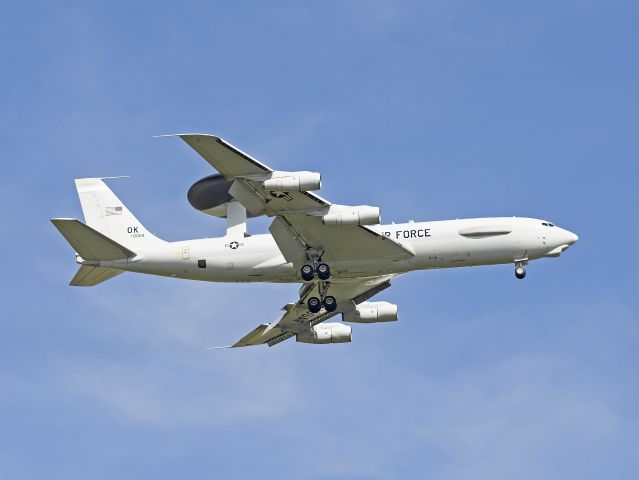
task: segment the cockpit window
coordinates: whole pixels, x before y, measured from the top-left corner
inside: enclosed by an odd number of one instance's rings
[[[542,224],[543,226],[554,227],[555,225],[549,222],[542,222]]]
[[[542,225],[547,226],[548,226],[548,223],[544,222],[542,222]]]
[[[550,223],[548,223],[548,226],[552,227],[556,226],[554,224]]]

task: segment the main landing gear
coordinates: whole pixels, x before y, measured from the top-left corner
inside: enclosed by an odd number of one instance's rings
[[[524,279],[526,276],[526,271],[525,266],[528,262],[527,263],[527,258],[523,259],[516,259],[515,262],[515,274],[516,278],[520,279]]]
[[[327,294],[329,286],[328,280],[331,276],[331,271],[329,265],[320,261],[321,257],[321,252],[310,252],[308,255],[308,262],[303,265],[300,270],[301,277],[304,282],[312,282],[317,275],[317,286],[319,297],[312,297],[308,298],[307,303],[308,310],[312,313],[318,313],[323,308],[328,312],[334,312],[337,308],[337,302],[336,298]],[[309,283],[306,287],[313,288]]]
[[[313,266],[309,264],[306,264],[301,267],[301,276],[304,281],[311,281],[314,277],[314,270]]]
[[[307,302],[307,307],[311,313],[318,313],[321,309],[323,305],[327,312],[333,312],[337,307],[337,302],[334,296],[325,296],[323,301],[316,297],[310,297]]]
[[[337,301],[335,297],[327,294],[329,286],[329,284],[326,280],[330,277],[330,269],[326,263],[319,263],[315,269],[314,269],[320,280],[317,284],[319,298],[314,296],[309,298],[307,301],[307,307],[311,313],[318,313],[322,307],[328,312],[332,312],[336,310],[337,306]],[[307,264],[302,267],[301,271],[303,277],[307,282],[313,279],[313,268]],[[309,287],[313,288],[310,284]]]
[[[300,268],[301,276],[303,280],[308,282],[313,280],[316,274],[319,279],[323,281],[330,279],[331,273],[330,268],[328,264],[324,263],[318,263],[317,266],[310,264],[305,264]]]

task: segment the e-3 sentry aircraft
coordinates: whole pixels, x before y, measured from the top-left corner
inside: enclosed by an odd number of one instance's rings
[[[306,171],[289,172],[273,170],[217,136],[198,134],[178,135],[219,172],[198,181],[189,190],[188,199],[194,207],[210,215],[227,218],[227,232],[224,237],[169,242],[159,239],[146,229],[106,185],[103,178],[88,178],[75,180],[86,224],[76,219],[56,218],[51,221],[74,249],[80,267],[70,284],[76,286],[94,286],[125,271],[213,282],[276,282],[301,283],[299,298],[283,306],[283,314],[271,324],[262,324],[229,347],[239,347],[262,344],[275,345],[294,336],[298,342],[317,344],[351,342],[351,327],[341,323],[323,323],[340,313],[344,322],[365,323],[394,321],[398,319],[398,306],[387,302],[368,302],[372,297],[389,287],[393,278],[409,271],[513,263],[517,279],[526,276],[525,266],[530,260],[558,256],[578,240],[578,236],[545,220],[513,217],[464,219],[381,225],[379,208],[370,206],[352,206],[333,204],[312,192],[321,189],[320,174]],[[247,216],[274,216],[268,234],[248,235],[246,227]]]

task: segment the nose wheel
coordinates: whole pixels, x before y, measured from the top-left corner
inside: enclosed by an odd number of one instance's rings
[[[515,275],[517,279],[524,279],[526,276],[526,272],[525,265],[528,263],[527,258],[522,258],[520,259],[516,259],[515,262]]]

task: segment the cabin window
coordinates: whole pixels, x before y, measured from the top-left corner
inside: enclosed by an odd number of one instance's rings
[[[206,268],[206,261],[205,259],[201,259],[197,261],[199,269],[200,268]]]

